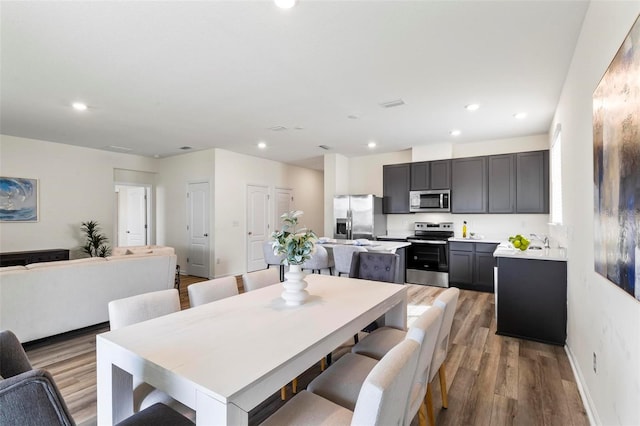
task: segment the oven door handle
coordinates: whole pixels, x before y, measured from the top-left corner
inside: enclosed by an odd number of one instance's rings
[[[420,244],[424,244],[441,245],[446,245],[448,241],[438,240],[427,240],[411,239],[407,239],[408,242]]]

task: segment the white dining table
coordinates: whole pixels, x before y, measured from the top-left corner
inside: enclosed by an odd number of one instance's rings
[[[178,312],[101,334],[97,336],[97,403],[98,425],[114,424],[133,414],[132,377],[140,378],[196,411],[196,424],[201,425],[247,425],[248,412],[373,321],[381,317],[386,325],[406,329],[407,311],[407,288],[403,285],[317,274],[306,276],[310,297],[305,304],[295,307],[286,306],[280,295],[284,288],[278,284]]]

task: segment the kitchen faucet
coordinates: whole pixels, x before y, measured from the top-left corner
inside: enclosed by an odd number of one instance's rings
[[[544,248],[550,248],[550,244],[549,237],[545,235],[540,236],[532,233],[530,236],[543,242],[544,246]]]

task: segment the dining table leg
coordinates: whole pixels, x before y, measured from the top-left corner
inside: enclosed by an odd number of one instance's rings
[[[97,339],[97,363],[96,367],[97,375],[97,424],[102,425],[113,425],[125,419],[133,414],[133,378],[131,374],[114,364],[108,347],[105,347],[101,339]]]
[[[248,413],[232,403],[224,403],[212,397],[201,392],[197,391],[196,396],[196,425],[223,425],[248,426]]]

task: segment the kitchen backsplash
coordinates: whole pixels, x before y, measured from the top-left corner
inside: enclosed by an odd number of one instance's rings
[[[549,216],[545,214],[483,214],[479,215],[469,214],[431,213],[418,213],[414,214],[397,214],[387,215],[387,235],[401,235],[413,232],[414,222],[453,222],[454,226],[455,237],[462,237],[463,220],[467,222],[467,231],[492,239],[505,240],[511,235],[520,234],[527,235],[531,233],[549,235]]]

